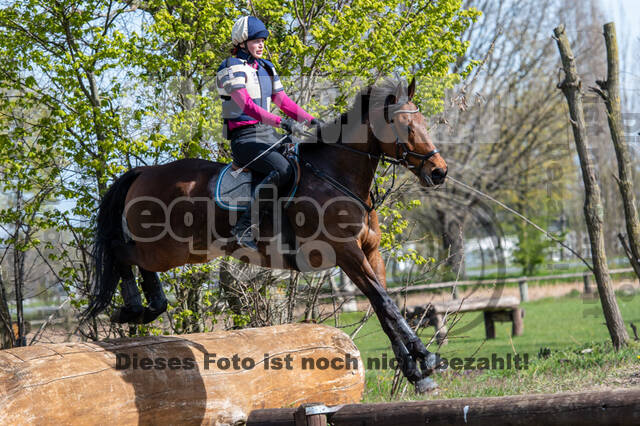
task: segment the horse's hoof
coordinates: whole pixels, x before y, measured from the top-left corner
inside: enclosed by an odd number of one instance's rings
[[[425,377],[416,382],[415,385],[416,392],[419,394],[422,394],[433,391],[438,388],[438,386],[435,381],[431,378],[429,377]]]
[[[116,308],[110,317],[110,321],[113,323],[123,324],[126,323],[132,323],[137,324],[141,323],[144,311],[142,306],[133,308],[123,307]]]
[[[422,371],[424,372],[425,370],[434,371],[441,371],[446,369],[447,367],[446,363],[443,360],[438,353],[432,353],[428,352],[428,355],[420,361]]]

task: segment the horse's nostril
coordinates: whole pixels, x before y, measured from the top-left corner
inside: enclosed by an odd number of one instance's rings
[[[432,179],[437,180],[441,180],[445,178],[447,173],[446,171],[440,168],[437,168],[433,170],[431,174]]]

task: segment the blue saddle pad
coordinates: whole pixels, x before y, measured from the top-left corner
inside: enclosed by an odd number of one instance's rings
[[[218,207],[226,210],[237,211],[245,211],[249,208],[253,189],[253,180],[254,174],[249,171],[245,172],[241,172],[234,176],[232,173],[232,164],[228,164],[220,172],[215,182],[213,193],[213,197]],[[287,158],[292,164],[294,172],[293,184],[288,192],[287,199],[285,206],[286,208],[297,192],[299,177],[299,167],[295,159],[298,154],[298,145],[296,144],[292,151],[293,151],[292,157]]]
[[[234,211],[243,211],[247,210],[250,204],[252,192],[252,179],[253,175],[250,171],[238,173],[235,177],[232,173],[232,164],[228,164],[220,172],[215,184],[214,199],[217,205],[221,208]]]

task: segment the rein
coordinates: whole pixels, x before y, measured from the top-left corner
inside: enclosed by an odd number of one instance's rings
[[[313,174],[319,178],[324,180],[343,193],[359,202],[367,212],[367,213],[371,213],[375,208],[375,206],[369,206],[366,201],[361,198],[355,193],[332,177],[322,171],[318,169],[308,162],[305,162],[304,165],[311,170]]]
[[[364,208],[369,213],[384,203],[384,202],[393,189],[395,184],[395,166],[400,165],[404,166],[410,169],[415,167],[408,163],[408,157],[413,157],[421,160],[418,170],[422,169],[425,162],[440,151],[435,149],[426,154],[419,154],[412,151],[408,150],[405,143],[401,142],[392,118],[389,122],[390,123],[396,137],[394,142],[396,149],[396,156],[392,157],[385,153],[375,154],[358,150],[345,145],[340,142],[335,144],[336,147],[344,150],[367,156],[371,160],[377,160],[376,169],[378,164],[387,162],[394,166],[391,187],[381,196],[375,177],[373,178],[374,189],[370,190],[370,195],[372,202],[371,206],[364,200],[344,185],[307,162],[303,163],[318,177],[324,180],[346,195],[358,201]],[[400,113],[416,113],[420,111],[416,109],[414,110],[397,110],[392,112],[393,116]]]

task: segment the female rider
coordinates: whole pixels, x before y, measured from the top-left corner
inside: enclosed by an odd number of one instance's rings
[[[296,121],[316,126],[319,122],[287,96],[272,63],[262,58],[265,41],[270,34],[265,26],[257,17],[245,16],[236,21],[232,29],[233,56],[228,58],[220,65],[217,75],[217,87],[223,102],[224,135],[231,141],[232,157],[238,166],[245,166],[266,150],[280,139],[274,128],[278,127],[290,133],[297,125]],[[255,161],[249,166],[251,170],[266,176],[257,188],[270,184],[280,188],[286,185],[293,176],[293,170],[287,159],[274,149]],[[253,195],[251,206],[240,218],[231,231],[241,246],[257,250],[251,230],[251,211],[257,204],[259,195],[257,189]],[[283,119],[269,112],[271,99],[289,118]]]

